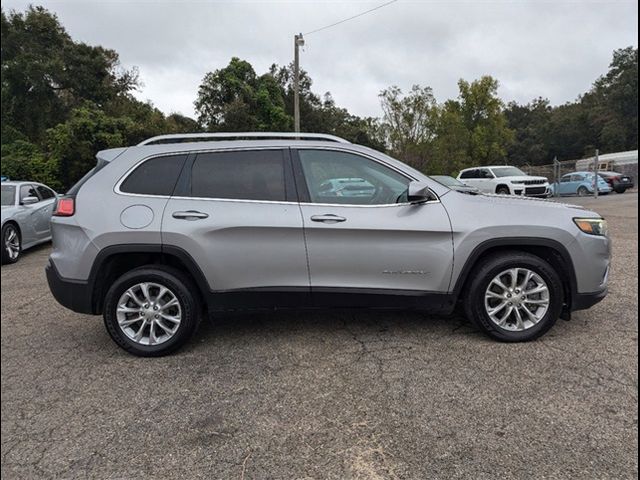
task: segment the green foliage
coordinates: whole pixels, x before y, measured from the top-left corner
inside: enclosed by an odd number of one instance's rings
[[[576,101],[555,107],[550,106],[548,100],[538,99],[527,105],[509,104],[505,112],[510,126],[516,133],[516,138],[509,150],[509,158],[514,164],[521,165],[527,164],[536,165],[551,163],[554,157],[561,159],[575,159],[591,155],[598,148],[602,153],[638,149],[638,49],[630,47],[614,51],[608,72],[597,80],[589,91]]]
[[[60,189],[61,185],[58,179],[58,165],[56,160],[52,158],[48,158],[39,150],[37,146],[29,142],[22,140],[17,140],[11,143],[6,143],[2,145],[1,150],[2,161],[1,168],[2,175],[14,180],[26,179],[43,183],[48,185],[55,189]]]
[[[386,138],[391,152],[416,168],[429,173],[454,173],[467,166],[501,162],[505,160],[508,146],[514,135],[508,127],[503,111],[503,105],[497,95],[498,82],[489,76],[473,82],[459,81],[460,94],[457,100],[450,100],[441,105],[437,104],[430,88],[415,86],[405,97],[397,86],[384,90],[380,94]]]
[[[95,153],[100,150],[127,145],[125,140],[134,130],[135,124],[129,117],[109,117],[102,111],[89,104],[72,111],[69,120],[47,131],[47,149],[52,157],[59,161],[59,177],[62,184],[66,186],[70,185],[81,177],[95,162]]]

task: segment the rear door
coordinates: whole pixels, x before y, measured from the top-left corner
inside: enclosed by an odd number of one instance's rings
[[[221,292],[309,292],[309,279],[301,216],[295,193],[288,150],[274,148],[257,150],[230,150],[199,153],[191,156],[186,165],[174,196],[168,201],[163,218],[162,233],[163,245],[180,247],[193,258],[204,274],[212,291]]]
[[[447,292],[453,260],[452,238],[449,220],[444,208],[439,201],[416,205],[406,203],[406,190],[411,178],[376,159],[351,152],[334,149],[308,149],[294,151],[294,164],[307,245],[312,293],[374,293]],[[372,188],[344,191],[339,195],[327,193],[323,186],[328,182],[336,183],[346,179],[359,179],[358,184],[365,183]]]

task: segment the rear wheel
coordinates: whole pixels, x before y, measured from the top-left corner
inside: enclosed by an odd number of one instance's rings
[[[616,193],[621,194],[625,193],[627,189],[624,187],[615,187],[615,189],[614,189]]]
[[[589,191],[586,187],[582,186],[580,187],[579,187],[577,191],[577,195],[582,197],[585,196],[589,195]]]
[[[106,295],[104,309],[104,323],[111,337],[120,347],[135,355],[142,356],[161,356],[173,352],[189,340],[198,325],[200,309],[195,287],[190,280],[178,270],[172,268],[155,266],[137,268],[118,278],[111,287]]]
[[[17,262],[21,255],[22,249],[21,240],[21,236],[17,226],[12,223],[7,223],[2,228],[2,237],[3,241],[2,250],[2,264],[11,264]]]
[[[561,313],[564,300],[564,292],[560,277],[553,267],[539,257],[523,252],[511,252],[492,256],[478,265],[467,290],[464,306],[467,317],[490,336],[500,341],[513,342],[529,341],[538,338],[545,333],[555,324]]]

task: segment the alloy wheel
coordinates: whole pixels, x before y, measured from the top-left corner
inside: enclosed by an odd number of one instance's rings
[[[533,271],[525,268],[511,268],[496,275],[487,288],[485,294],[485,310],[493,323],[504,330],[513,331],[523,331],[533,327],[543,319],[550,307],[550,292],[547,284],[540,275]]]
[[[116,316],[119,327],[128,338],[141,345],[156,345],[164,343],[173,337],[179,329],[182,318],[182,308],[176,295],[168,288],[158,283],[144,282],[135,285],[127,289],[121,296],[116,307]]]
[[[20,254],[21,248],[19,235],[16,229],[12,226],[8,226],[5,232],[4,241],[4,247],[10,260],[15,261]]]

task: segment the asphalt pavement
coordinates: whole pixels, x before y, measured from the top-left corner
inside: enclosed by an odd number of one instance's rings
[[[47,245],[27,252],[17,265],[2,266],[1,321],[1,473],[3,479],[68,478],[133,479],[153,478],[262,479],[638,478],[638,196],[636,191],[594,199],[569,199],[593,208],[608,218],[615,246],[609,297],[591,310],[577,313],[570,322],[560,321],[544,338],[528,344],[502,344],[490,340],[461,318],[435,318],[412,312],[283,312],[228,316],[203,324],[196,338],[176,355],[155,359],[136,358],[115,347],[99,318],[76,314],[58,305],[48,291],[43,269],[50,249]]]

